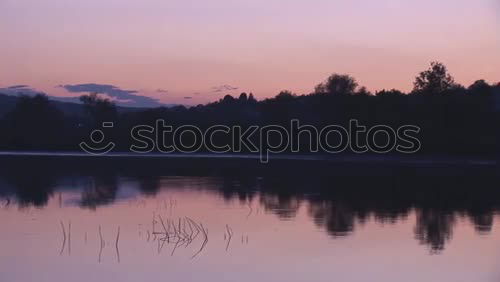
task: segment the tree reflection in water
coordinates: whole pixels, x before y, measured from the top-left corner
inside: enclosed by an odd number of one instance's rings
[[[148,170],[115,168],[97,171],[90,168],[44,165],[34,162],[36,168],[11,166],[3,172],[0,178],[0,197],[8,201],[15,199],[20,207],[32,206],[43,207],[57,190],[74,190],[81,194],[79,207],[93,209],[115,202],[124,180],[135,182],[137,191],[151,198],[161,191],[170,189],[181,190],[187,187],[215,193],[227,200],[237,200],[243,205],[249,205],[257,196],[260,207],[284,220],[294,218],[302,206],[307,207],[307,213],[315,224],[333,237],[346,236],[356,231],[357,226],[371,220],[382,223],[395,223],[406,218],[414,210],[416,217],[414,235],[417,241],[427,246],[434,252],[441,252],[452,238],[455,225],[459,218],[467,218],[481,234],[491,232],[495,214],[500,208],[500,192],[493,185],[499,181],[495,170],[487,172],[480,170],[439,176],[443,171],[421,174],[415,169],[396,169],[387,174],[375,173],[371,170],[358,170],[353,173],[322,171],[311,173],[304,170],[299,173],[235,168],[231,169],[174,169],[166,167]],[[249,213],[254,212],[250,205]]]

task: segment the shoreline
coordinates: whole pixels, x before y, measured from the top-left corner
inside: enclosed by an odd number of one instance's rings
[[[489,158],[473,156],[454,156],[432,155],[394,155],[384,154],[380,155],[372,154],[333,154],[329,155],[321,154],[270,154],[268,163],[287,161],[299,162],[304,161],[324,162],[334,164],[367,164],[423,166],[423,167],[436,166],[497,166],[497,160],[493,158]],[[88,159],[135,159],[174,160],[178,159],[189,160],[222,160],[259,161],[261,155],[255,154],[242,154],[226,153],[222,154],[210,153],[150,153],[144,154],[125,152],[114,152],[101,155],[94,155],[83,152],[61,152],[39,151],[0,151],[0,160],[12,158],[18,159],[23,157],[31,159],[33,158],[38,159],[68,158],[77,159],[83,158]],[[266,163],[258,162],[262,165],[266,165]]]

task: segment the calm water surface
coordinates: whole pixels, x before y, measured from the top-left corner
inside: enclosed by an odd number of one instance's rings
[[[257,175],[234,176],[220,175],[161,175],[135,176],[115,174],[73,175],[11,174],[2,176],[0,183],[0,281],[266,281],[500,281],[500,233],[497,199],[498,193],[488,189],[470,194],[462,189],[443,186],[449,180],[442,180],[436,187],[419,190],[412,187],[405,191],[399,178],[376,178],[353,184],[347,180],[310,178],[303,176],[298,179]]]

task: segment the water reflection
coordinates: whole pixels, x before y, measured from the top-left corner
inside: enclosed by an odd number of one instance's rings
[[[93,177],[89,177],[87,183],[83,184],[81,195],[80,206],[91,209],[95,209],[99,206],[110,204],[112,204],[116,199],[117,192],[119,188],[118,182],[118,178],[115,176],[101,175]]]
[[[10,206],[14,200],[21,209],[31,207],[43,208],[54,194],[66,191],[76,192],[80,195],[75,204],[84,209],[94,210],[101,206],[111,205],[116,201],[134,197],[137,193],[154,198],[160,191],[192,189],[216,194],[227,201],[236,200],[248,207],[248,217],[260,209],[275,214],[279,219],[288,220],[295,218],[301,206],[306,206],[308,215],[315,225],[326,231],[332,238],[348,236],[369,221],[385,224],[395,224],[406,219],[414,211],[416,219],[413,231],[415,239],[435,253],[442,252],[453,237],[453,231],[458,220],[465,218],[473,224],[478,234],[486,234],[492,230],[494,215],[500,207],[500,192],[493,186],[497,179],[496,174],[472,173],[450,177],[441,177],[433,175],[417,176],[404,170],[384,176],[349,176],[324,173],[310,175],[302,174],[278,174],[260,175],[252,171],[244,173],[237,171],[211,173],[207,175],[196,170],[184,171],[138,173],[134,171],[113,171],[97,172],[92,170],[82,171],[46,168],[30,170],[13,167],[2,173],[0,180],[0,194],[4,207]],[[161,234],[154,230],[148,236],[163,236],[158,242],[190,243],[193,238],[175,228],[173,222],[167,221],[168,228]],[[200,232],[205,230],[192,220],[182,219],[185,228],[186,224]],[[258,197],[259,208],[248,204]],[[228,228],[226,240],[232,233]]]

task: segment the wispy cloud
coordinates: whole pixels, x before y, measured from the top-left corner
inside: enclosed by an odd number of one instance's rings
[[[216,92],[216,93],[220,92],[233,91],[238,89],[238,87],[236,87],[226,84],[218,86],[211,87],[212,91],[212,92]]]
[[[8,95],[18,96],[21,95],[33,96],[39,94],[46,94],[42,92],[32,88],[30,86],[26,85],[12,85],[14,86],[9,86],[4,88],[0,88],[0,93]]]
[[[162,89],[160,88],[156,90],[157,93],[166,94],[168,94],[168,90]]]
[[[30,87],[27,85],[16,85],[7,87],[9,89],[25,89]]]
[[[119,105],[123,106],[136,107],[156,107],[164,105],[157,100],[157,99],[145,96],[138,95],[138,91],[134,90],[125,90],[113,85],[90,83],[86,84],[66,85],[59,85],[63,88],[69,92],[74,93],[94,93],[103,94],[113,99],[113,101]]]
[[[130,107],[148,107],[173,106],[176,104],[165,104],[161,103],[156,99],[150,97],[138,95],[138,91],[132,90],[123,90],[117,87],[111,85],[93,84],[81,84],[77,85],[62,85],[56,86],[66,90],[72,93],[79,93],[83,94],[88,93],[97,93],[110,99],[119,106]],[[53,96],[42,91],[40,91],[28,85],[11,85],[13,86],[0,87],[0,94],[3,94],[13,96],[22,96],[20,95],[34,96],[38,94],[42,94],[47,96],[52,100],[61,102],[80,103],[79,96]]]
[[[38,94],[42,94],[47,96],[52,100],[60,101],[63,102],[80,103],[79,98],[77,97],[64,97],[52,96],[48,94],[33,88],[28,85],[12,85],[14,86],[9,86],[4,88],[0,88],[0,93],[3,94],[14,96],[22,96],[20,95],[34,96]]]

